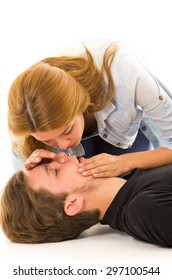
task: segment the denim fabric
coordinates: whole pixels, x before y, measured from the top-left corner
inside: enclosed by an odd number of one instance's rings
[[[109,105],[100,112],[96,112],[95,116],[98,124],[98,133],[102,139],[111,144],[122,149],[128,149],[133,145],[140,127],[143,132],[149,140],[153,141],[154,147],[164,146],[171,149],[172,145],[171,141],[172,135],[172,96],[170,92],[161,82],[157,80],[150,68],[145,58],[143,53],[135,52],[121,42],[120,47],[116,54],[111,66],[112,76],[114,79],[115,88],[114,97]],[[98,68],[101,68],[104,52],[113,40],[89,40],[75,42],[63,48],[62,54],[67,55],[79,55],[83,56],[85,52],[85,45],[91,53]],[[105,80],[107,78],[105,74]]]
[[[155,148],[164,147],[168,147],[166,148],[172,149],[172,136],[167,139],[164,139],[161,134],[156,127],[151,121],[149,118],[143,117],[141,121],[140,128],[140,129],[146,137],[150,140],[154,147]],[[170,92],[168,88],[158,79],[157,80],[161,88],[165,91],[168,96],[172,99],[172,92]],[[171,131],[170,132],[171,134]]]

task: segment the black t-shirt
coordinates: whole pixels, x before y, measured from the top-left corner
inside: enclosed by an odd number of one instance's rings
[[[143,240],[147,242],[169,247],[172,247],[172,164],[144,171],[143,170],[137,169],[131,174],[127,181],[119,191],[106,212],[101,223],[109,225],[110,227],[127,233],[132,236]]]

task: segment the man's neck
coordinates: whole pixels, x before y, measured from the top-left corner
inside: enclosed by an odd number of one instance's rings
[[[94,190],[89,193],[87,200],[87,210],[98,209],[100,210],[100,213],[99,220],[102,220],[108,208],[118,192],[124,184],[125,184],[126,180],[122,178],[114,177],[116,178],[106,178],[96,179],[95,184],[96,188],[95,186]]]

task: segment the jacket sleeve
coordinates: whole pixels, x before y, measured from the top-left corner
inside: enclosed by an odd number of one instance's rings
[[[135,98],[137,106],[141,107],[144,113],[143,115],[146,125],[141,124],[141,128],[145,128],[143,132],[150,140],[152,132],[156,136],[159,142],[159,146],[164,146],[172,149],[172,96],[170,92],[164,87],[162,85],[148,70],[143,67],[139,76],[136,87],[135,92]]]

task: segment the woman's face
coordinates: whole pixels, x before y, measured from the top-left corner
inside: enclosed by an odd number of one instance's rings
[[[77,189],[80,189],[84,184],[87,180],[87,178],[85,178],[79,173],[78,172],[78,168],[79,162],[75,155],[67,157],[68,158],[66,162],[62,164],[55,161],[49,162],[51,163],[41,164],[34,168],[30,170],[23,169],[24,174],[29,185],[33,190],[37,191],[41,189],[46,190],[52,193],[53,194],[58,194],[66,192],[69,193]]]
[[[38,132],[40,131],[31,134],[33,137],[49,146],[56,146],[62,149],[65,149],[75,147],[80,143],[83,134],[84,128],[84,121],[83,114],[79,114],[67,125],[63,127],[57,129],[51,130],[44,132]]]

